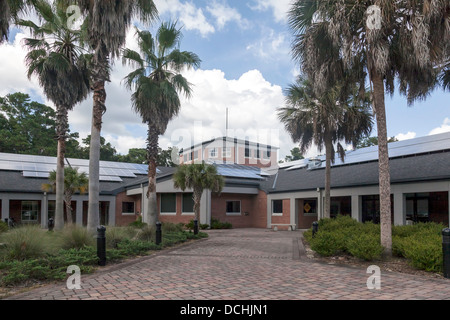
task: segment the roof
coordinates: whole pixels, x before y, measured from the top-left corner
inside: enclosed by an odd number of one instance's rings
[[[219,137],[213,139],[196,144],[186,148],[182,148],[179,152],[180,155],[186,151],[195,149],[199,147],[202,147],[211,143],[222,140],[222,141],[226,141],[232,143],[237,143],[244,144],[247,142],[252,146],[258,146],[263,148],[267,148],[267,147],[273,150],[278,150],[279,148],[277,147],[261,143],[249,141],[247,140],[229,137]]]
[[[450,150],[444,150],[426,153],[406,155],[401,157],[395,157],[391,158],[389,163],[390,167],[391,184],[413,182],[444,180],[450,179]],[[293,170],[285,169],[280,169],[277,174],[270,176],[270,178],[260,184],[260,188],[267,193],[274,193],[313,190],[320,188],[324,188],[325,174],[325,168],[309,170],[305,167]],[[331,188],[355,187],[373,185],[378,185],[379,181],[378,160],[345,165],[335,166],[331,168]]]

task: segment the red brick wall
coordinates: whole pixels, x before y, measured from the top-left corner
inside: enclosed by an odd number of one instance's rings
[[[125,191],[116,196],[115,217],[115,224],[118,226],[125,226],[137,220],[139,216],[135,214],[136,215],[123,215],[122,212],[122,203],[125,202],[134,202],[135,204],[135,213],[139,212],[140,213],[142,212],[141,207],[141,196],[139,195],[127,196]]]
[[[271,223],[274,224],[290,224],[290,199],[283,199],[283,214],[280,216],[276,215],[272,215],[271,219]],[[278,231],[279,230],[288,230],[289,226],[277,226]]]
[[[211,214],[212,218],[215,218],[222,222],[230,222],[234,228],[267,228],[267,212],[266,208],[267,204],[267,197],[265,193],[260,190],[258,195],[238,194],[224,194],[218,195],[212,194],[211,199]],[[241,215],[226,215],[226,201],[241,201]]]
[[[189,221],[194,219],[195,217],[194,215],[190,215],[182,214],[182,193],[177,193],[176,196],[176,215],[161,215],[160,210],[160,194],[158,194],[157,199],[157,206],[159,221],[161,222],[174,223],[176,224],[181,223],[185,223],[183,224],[189,223]]]

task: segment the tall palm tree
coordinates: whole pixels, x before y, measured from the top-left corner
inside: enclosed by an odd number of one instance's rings
[[[99,171],[100,149],[100,137],[102,126],[102,118],[106,110],[106,96],[105,83],[109,81],[111,61],[119,56],[126,40],[126,34],[136,16],[142,23],[149,23],[157,18],[157,10],[153,0],[58,0],[59,3],[78,5],[86,18],[83,28],[85,30],[86,40],[93,52],[91,72],[92,72],[93,108],[91,128],[91,140],[89,162],[89,185],[88,228],[89,232],[94,233],[99,223]]]
[[[448,57],[448,45],[450,41],[449,4],[447,0],[428,1],[424,0],[389,1],[376,0],[364,1],[349,1],[319,0],[313,2],[298,0],[293,3],[289,14],[291,27],[294,31],[294,55],[304,66],[310,80],[318,87],[324,88],[325,80],[332,76],[325,64],[317,66],[317,52],[319,48],[311,35],[314,30],[321,29],[332,42],[334,47],[338,48],[347,69],[351,69],[363,88],[368,76],[372,89],[372,98],[378,132],[381,242],[387,255],[392,254],[392,245],[389,162],[385,105],[385,91],[393,95],[395,87],[394,82],[398,79],[400,92],[406,95],[410,105],[417,99],[424,99],[437,84],[440,68]]]
[[[36,1],[34,0],[0,0],[0,44],[4,41],[8,41],[8,37],[9,33],[10,25],[11,24],[18,20],[19,14],[27,11],[28,10],[32,9]]]
[[[340,142],[351,143],[355,149],[360,139],[370,134],[372,127],[372,117],[367,100],[359,100],[359,90],[355,87],[354,94],[345,100],[341,100],[340,87],[336,87],[319,97],[315,95],[312,84],[307,80],[299,77],[296,83],[289,86],[286,92],[286,106],[278,109],[279,118],[294,141],[299,143],[300,152],[305,153],[314,143],[320,152],[325,148],[326,155],[325,184],[324,218],[330,218],[331,163],[335,162],[336,152],[344,162],[345,149]]]
[[[177,28],[176,23],[169,22],[161,24],[154,39],[149,31],[136,31],[140,52],[128,49],[124,50],[123,63],[129,63],[138,68],[125,77],[125,84],[128,89],[134,89],[132,96],[133,109],[141,116],[143,122],[148,125],[147,150],[148,172],[149,183],[147,195],[148,205],[146,212],[145,222],[153,225],[157,220],[156,183],[156,171],[158,152],[158,139],[165,131],[170,120],[177,115],[180,109],[179,92],[188,97],[192,94],[191,85],[180,72],[186,68],[198,67],[200,63],[199,57],[192,52],[180,51],[181,29]]]
[[[66,167],[64,169],[64,201],[66,208],[67,219],[67,223],[70,224],[73,222],[71,202],[73,194],[78,193],[82,194],[86,192],[88,187],[88,177],[85,172],[79,173],[78,168]],[[51,171],[49,177],[49,183],[43,184],[42,189],[43,191],[50,192],[56,189],[57,175],[57,171]]]
[[[195,218],[198,222],[200,219],[200,207],[201,197],[204,190],[210,190],[214,192],[220,193],[224,186],[224,178],[217,173],[217,169],[214,165],[210,165],[204,162],[196,164],[180,165],[177,170],[173,175],[174,187],[183,191],[187,189],[192,189],[193,195]]]
[[[16,23],[20,26],[31,28],[33,38],[25,38],[25,45],[29,51],[26,57],[29,79],[33,75],[37,76],[45,94],[56,106],[56,137],[58,145],[57,150],[56,191],[55,224],[55,229],[62,229],[64,224],[63,211],[64,171],[65,145],[68,131],[68,113],[78,103],[85,99],[90,90],[87,57],[79,46],[80,32],[70,30],[67,26],[67,17],[65,11],[60,8],[53,7],[45,1],[35,1],[35,8],[44,23],[40,26],[29,20],[21,20]]]

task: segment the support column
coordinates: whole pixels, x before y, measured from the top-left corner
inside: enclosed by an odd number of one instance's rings
[[[115,226],[115,219],[116,215],[115,204],[115,198],[114,198],[109,201],[109,208],[108,217],[109,215],[108,224],[110,226]]]
[[[361,205],[360,196],[358,195],[352,195],[351,198],[351,212],[352,218],[358,221],[359,222],[361,222]]]
[[[205,190],[202,195],[200,206],[200,219],[199,223],[204,224],[211,224],[211,191],[209,190]]]
[[[406,223],[406,219],[405,212],[406,204],[405,202],[406,200],[402,193],[394,193],[394,225],[405,225]]]
[[[322,189],[318,188],[317,192],[318,194],[317,204],[317,208],[318,220],[322,219],[323,217],[323,204]]]
[[[2,198],[2,218],[1,216],[2,221],[5,221],[6,218],[9,219],[9,204],[10,200],[9,197],[5,196],[3,197]]]
[[[83,222],[82,220],[83,218],[83,200],[77,200],[76,203],[76,225],[82,226]]]
[[[41,227],[45,229],[48,228],[48,199],[47,194],[48,193],[44,192],[43,197],[41,201]]]
[[[290,224],[296,224],[296,217],[297,207],[297,203],[295,198],[291,197],[290,200]],[[290,227],[289,230],[291,230]]]

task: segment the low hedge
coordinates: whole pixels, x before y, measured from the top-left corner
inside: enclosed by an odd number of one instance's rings
[[[360,223],[348,216],[339,216],[334,219],[323,219],[319,221],[319,226],[318,231],[313,238],[311,229],[304,233],[304,238],[310,245],[312,250],[323,256],[331,256],[342,253],[347,253],[358,258],[369,261],[380,259],[384,250],[380,243],[380,226],[372,223]],[[444,225],[435,223],[419,223],[408,226],[393,226],[392,230],[393,238],[393,254],[397,256],[406,258],[411,265],[416,268],[439,273],[442,269],[443,260],[441,231],[446,227]]]

